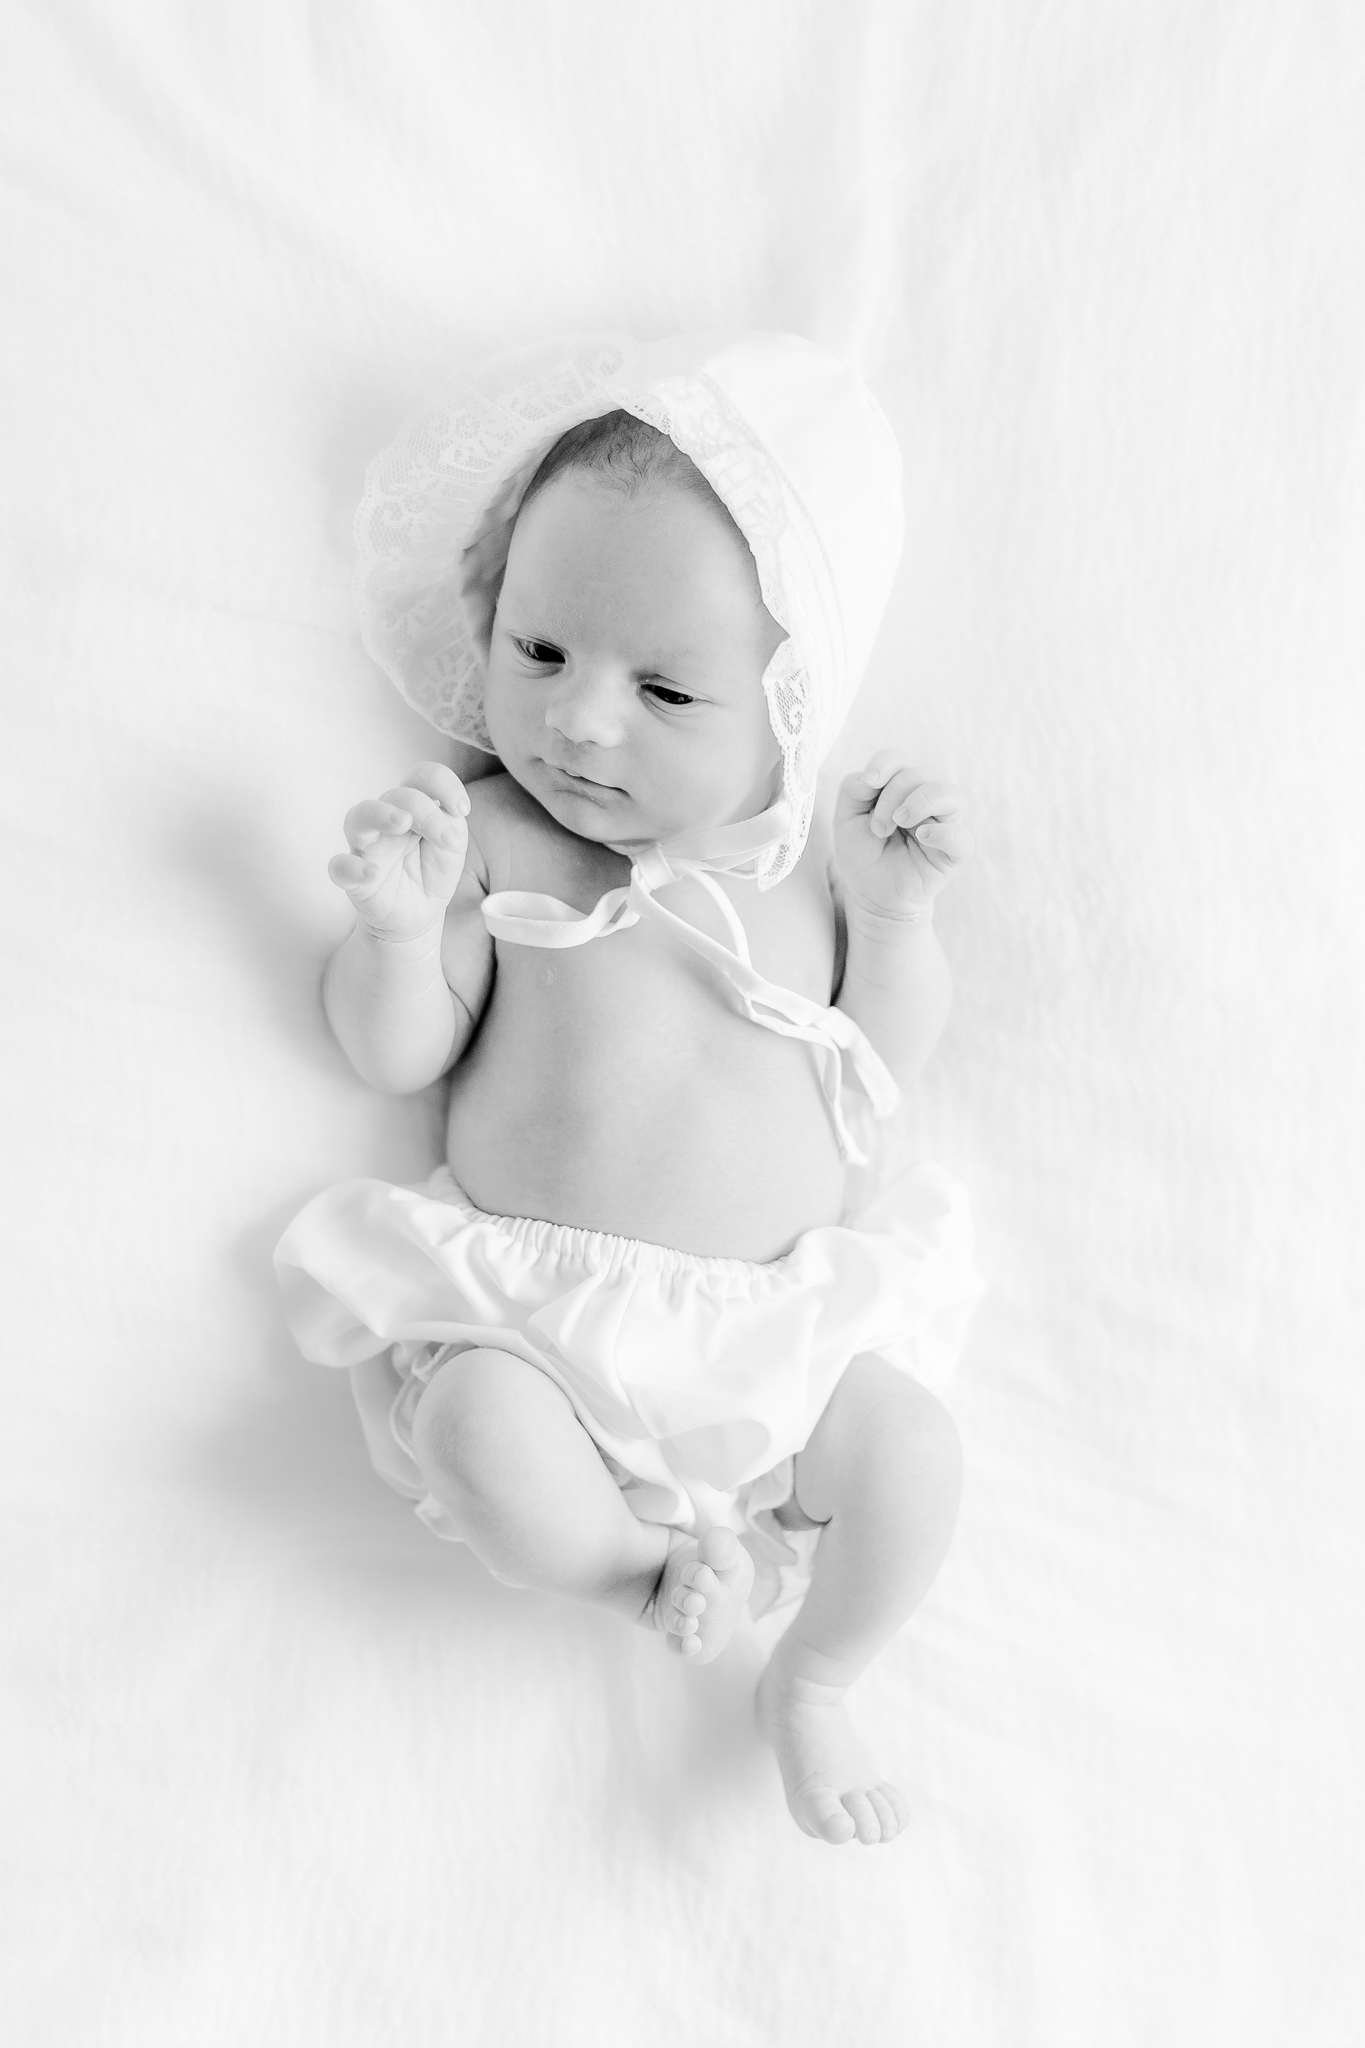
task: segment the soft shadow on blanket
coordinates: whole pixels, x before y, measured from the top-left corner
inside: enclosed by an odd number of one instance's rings
[[[776,1769],[753,1724],[753,1689],[771,1640],[742,1630],[718,1662],[699,1671],[678,1664],[657,1637],[601,1610],[499,1585],[466,1547],[435,1539],[370,1468],[345,1375],[308,1366],[283,1331],[267,1347],[268,1393],[257,1384],[212,1430],[186,1443],[179,1481],[201,1501],[216,1503],[245,1543],[271,1554],[311,1612],[329,1608],[354,1649],[367,1643],[378,1663],[410,1667],[416,1685],[498,1687],[553,1706],[554,1741],[563,1743],[567,1797],[611,1800],[601,1826],[643,1826],[670,1855],[711,1818],[733,1826],[733,1801],[757,1802],[775,1827],[786,1827]],[[286,1205],[239,1241],[241,1285],[257,1295],[274,1294],[267,1255],[291,1209]],[[454,1754],[433,1761],[450,1772],[451,1789],[486,1766],[482,1758]],[[418,1711],[418,1727],[440,1717]]]

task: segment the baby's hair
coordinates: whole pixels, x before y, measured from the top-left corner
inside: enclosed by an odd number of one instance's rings
[[[523,508],[557,476],[568,470],[586,471],[618,486],[628,496],[652,485],[681,487],[717,506],[733,524],[727,509],[694,463],[668,436],[625,410],[616,410],[571,427],[553,444],[534,474],[521,502]]]

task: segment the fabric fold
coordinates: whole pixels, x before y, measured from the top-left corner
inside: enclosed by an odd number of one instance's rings
[[[411,1445],[411,1416],[422,1386],[441,1364],[475,1348],[499,1349],[541,1370],[561,1388],[639,1517],[692,1532],[721,1522],[752,1541],[760,1505],[770,1512],[790,1491],[789,1461],[804,1445],[851,1358],[872,1352],[939,1389],[952,1373],[968,1314],[979,1292],[965,1193],[947,1174],[928,1164],[905,1172],[874,1214],[807,1231],[786,1256],[766,1264],[700,1256],[610,1234],[480,1211],[462,1193],[447,1166],[416,1187],[358,1178],[325,1190],[295,1218],[276,1249],[276,1264],[287,1318],[305,1358],[342,1368],[387,1354],[393,1385],[388,1428],[403,1458],[374,1461],[440,1535],[456,1534],[422,1483]],[[770,1526],[765,1556],[788,1535]]]

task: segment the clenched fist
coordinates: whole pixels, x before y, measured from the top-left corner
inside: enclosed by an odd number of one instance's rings
[[[924,914],[936,893],[973,851],[974,837],[965,822],[965,796],[955,785],[927,779],[890,750],[878,751],[863,770],[845,778],[840,788],[833,825],[836,859],[847,903],[882,915],[913,920]]]

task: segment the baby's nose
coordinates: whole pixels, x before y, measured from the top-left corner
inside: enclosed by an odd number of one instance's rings
[[[612,747],[620,744],[624,736],[624,705],[620,688],[613,679],[601,673],[580,672],[563,676],[549,697],[545,714],[546,724],[574,746]]]

